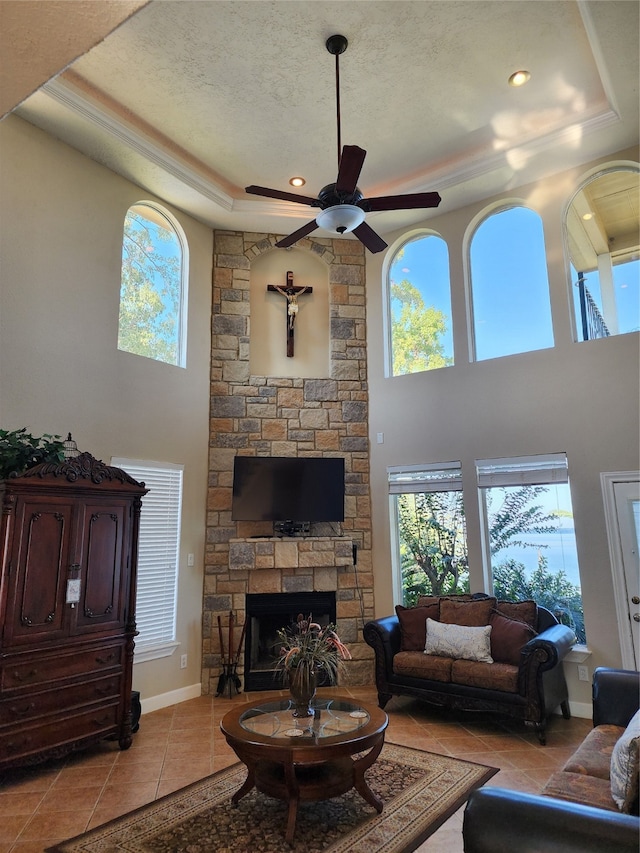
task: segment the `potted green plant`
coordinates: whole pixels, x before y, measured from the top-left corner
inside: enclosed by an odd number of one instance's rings
[[[0,479],[21,475],[27,469],[39,463],[46,462],[64,462],[64,444],[61,436],[47,434],[37,437],[27,432],[26,427],[15,430],[6,430],[0,429]]]

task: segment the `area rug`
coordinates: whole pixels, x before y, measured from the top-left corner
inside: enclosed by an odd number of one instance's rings
[[[299,804],[294,842],[291,846],[284,839],[287,811],[284,803],[253,790],[234,807],[229,801],[246,777],[246,767],[238,763],[86,833],[48,849],[45,853],[411,853],[464,803],[473,789],[482,785],[499,770],[451,757],[386,743],[379,758],[366,773],[367,784],[385,801],[380,815],[353,790],[339,797],[320,802]]]

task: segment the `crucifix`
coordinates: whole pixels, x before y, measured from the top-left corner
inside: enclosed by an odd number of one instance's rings
[[[294,357],[294,329],[295,321],[298,311],[298,297],[305,293],[310,294],[313,292],[313,288],[309,286],[294,286],[293,281],[293,271],[286,271],[286,284],[283,288],[278,285],[267,285],[267,290],[271,292],[277,292],[284,296],[287,300],[287,313],[286,317],[287,337],[287,357]]]

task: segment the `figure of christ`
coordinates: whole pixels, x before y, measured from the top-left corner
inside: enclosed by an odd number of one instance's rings
[[[314,288],[307,286],[294,286],[293,281],[293,271],[287,271],[286,276],[286,283],[284,287],[277,285],[267,285],[267,290],[271,292],[277,292],[286,298],[287,302],[286,327],[287,327],[287,349],[286,353],[287,357],[294,357],[294,332],[295,320],[299,310],[298,297],[304,294],[311,294]]]

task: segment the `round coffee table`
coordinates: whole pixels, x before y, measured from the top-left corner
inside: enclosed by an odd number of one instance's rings
[[[383,808],[383,801],[372,792],[364,778],[364,773],[376,760],[383,746],[388,717],[381,709],[340,697],[316,698],[313,704],[315,716],[308,718],[293,717],[294,704],[289,700],[280,698],[258,704],[246,704],[229,711],[221,721],[221,729],[229,744],[248,770],[247,779],[231,799],[234,804],[255,787],[260,791],[289,803],[286,840],[293,843],[298,802],[324,800],[344,793],[353,788],[380,813]]]

